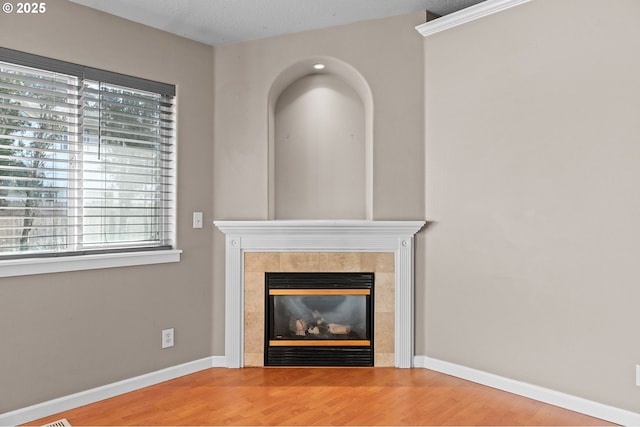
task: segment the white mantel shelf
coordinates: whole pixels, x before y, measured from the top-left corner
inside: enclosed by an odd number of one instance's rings
[[[426,221],[380,221],[358,220],[273,220],[269,221],[214,221],[214,225],[226,235],[225,291],[225,357],[227,367],[238,368],[243,366],[244,306],[244,252],[393,252],[395,261],[395,366],[401,368],[411,368],[413,359],[413,290],[414,284],[413,241],[414,236],[424,225]]]
[[[365,235],[396,236],[400,234],[406,234],[413,235],[424,226],[425,221],[381,221],[359,220],[270,220],[266,221],[258,220],[251,220],[247,221],[213,221],[216,226],[226,234],[259,235],[296,235],[300,233],[308,235]]]

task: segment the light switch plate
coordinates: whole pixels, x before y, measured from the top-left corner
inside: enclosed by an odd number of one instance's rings
[[[193,228],[203,228],[203,213],[201,212],[193,212]]]

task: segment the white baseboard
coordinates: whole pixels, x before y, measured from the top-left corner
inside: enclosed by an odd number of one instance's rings
[[[112,397],[196,372],[213,367],[226,367],[225,356],[212,356],[146,374],[88,390],[2,414],[0,414],[0,426],[12,426],[28,422]]]
[[[211,367],[215,368],[222,367],[227,367],[226,361],[226,357],[224,356],[212,356],[211,359]]]
[[[450,375],[501,390],[546,403],[597,418],[618,424],[630,426],[640,426],[640,414],[585,399],[538,386],[514,380],[486,372],[424,356],[414,356],[414,367],[428,369]]]

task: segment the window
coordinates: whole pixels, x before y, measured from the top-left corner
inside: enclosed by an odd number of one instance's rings
[[[175,189],[174,86],[0,48],[0,260],[169,249],[173,249],[175,237]]]

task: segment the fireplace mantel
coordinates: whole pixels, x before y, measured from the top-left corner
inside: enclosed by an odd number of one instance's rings
[[[272,220],[268,221],[214,221],[215,226],[224,233],[226,238],[225,291],[225,352],[226,366],[232,368],[243,367],[244,306],[243,302],[244,272],[244,252],[393,252],[395,261],[395,367],[408,368],[412,367],[413,351],[413,287],[414,283],[413,242],[414,235],[424,226],[425,221],[379,221],[357,220]]]

